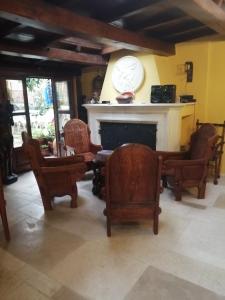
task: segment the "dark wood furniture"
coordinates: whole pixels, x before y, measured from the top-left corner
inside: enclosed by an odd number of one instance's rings
[[[194,187],[198,187],[198,198],[201,199],[205,197],[205,193],[208,170],[208,162],[212,155],[214,147],[218,139],[216,132],[216,128],[212,125],[208,124],[205,124],[192,134],[190,144],[190,150],[183,152],[169,152],[157,151],[157,153],[163,157],[163,184],[165,188],[168,182],[173,189],[175,196],[176,201],[180,201],[182,197],[182,192],[183,188]]]
[[[6,203],[4,197],[3,187],[1,173],[0,171],[0,213],[2,221],[2,222],[5,238],[8,242],[10,239],[10,234],[8,225],[6,209]]]
[[[147,146],[139,144],[128,144],[117,148],[107,160],[106,162],[105,173],[106,179],[105,190],[106,208],[105,213],[107,220],[107,235],[111,237],[111,223],[118,221],[131,221],[146,218],[148,219],[153,218],[153,228],[154,234],[158,234],[158,218],[160,211],[159,203],[161,168],[161,158],[157,156],[157,154]]]
[[[2,176],[3,183],[5,184],[9,184],[13,183],[18,180],[17,179],[17,175],[13,173],[12,163],[13,141],[13,137],[11,131],[11,127],[13,124],[12,111],[13,113],[13,107],[8,100],[4,100],[0,99],[0,164]]]
[[[222,123],[211,123],[212,125],[216,127],[219,137],[214,149],[212,156],[210,159],[210,165],[211,163],[214,170],[214,184],[218,184],[218,178],[220,178],[221,166],[222,158],[223,154],[223,150],[225,142],[225,121]],[[198,119],[196,124],[197,130],[201,126],[208,123],[199,122],[199,120]]]
[[[40,148],[39,142],[34,139],[27,139],[23,146],[28,157],[29,157],[32,169],[36,178],[39,188],[42,199],[43,205],[45,210],[49,210],[53,208],[51,202],[54,196],[58,196],[71,195],[71,208],[77,207],[77,190],[76,181],[81,179],[83,177],[86,170],[86,164],[82,161],[84,161],[83,157],[79,156],[75,156],[59,158],[44,158],[41,153]]]
[[[94,173],[93,182],[93,186],[92,190],[93,194],[101,198],[103,197],[102,192],[102,188],[105,184],[105,179],[104,172],[103,170],[107,159],[113,152],[113,150],[102,150],[98,152],[97,153],[95,159],[93,162],[93,169]]]
[[[102,146],[93,144],[90,139],[90,130],[87,124],[86,124],[82,121],[78,119],[71,119],[65,124],[64,129],[63,135],[64,137],[64,142],[65,148],[67,155],[79,155],[83,157],[85,162],[86,162],[89,169],[93,168],[92,167],[92,162],[95,158],[96,153],[101,150],[102,150]]]

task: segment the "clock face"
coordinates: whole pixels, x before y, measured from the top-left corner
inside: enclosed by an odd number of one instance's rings
[[[140,86],[143,80],[144,76],[144,71],[143,67],[141,63],[136,57],[132,56],[124,56],[117,61],[113,69],[112,74],[112,79],[113,85],[116,90],[121,93],[131,91],[129,92],[133,92],[137,90]]]

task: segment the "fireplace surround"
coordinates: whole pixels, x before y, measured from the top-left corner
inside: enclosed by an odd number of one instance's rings
[[[156,150],[175,151],[180,150],[182,119],[190,116],[194,116],[194,103],[171,103],[169,104],[86,104],[83,106],[87,109],[88,115],[88,123],[91,130],[91,138],[94,143],[101,144],[100,125],[101,122],[119,123],[148,124],[156,124]]]

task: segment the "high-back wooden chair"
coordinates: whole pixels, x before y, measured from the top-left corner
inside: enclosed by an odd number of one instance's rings
[[[106,181],[105,188],[106,208],[105,212],[107,219],[107,235],[111,237],[111,223],[115,221],[122,221],[153,218],[153,228],[154,234],[158,234],[158,217],[160,212],[159,203],[160,187],[161,165],[161,160],[154,151],[145,145],[137,144],[129,144],[118,147],[107,160],[105,169]]]
[[[221,166],[223,154],[223,152],[225,141],[225,121],[222,123],[211,123],[211,124],[216,127],[218,136],[219,134],[218,140],[214,148],[213,154],[211,158],[210,159],[210,163],[212,164],[214,171],[214,184],[218,184],[218,178],[220,178]],[[206,124],[208,123],[199,122],[199,120],[197,120],[196,126],[198,130],[202,125]]]
[[[175,200],[180,201],[182,197],[182,189],[190,187],[198,187],[198,198],[203,199],[205,196],[206,185],[208,172],[208,164],[209,160],[212,156],[213,150],[214,152],[214,147],[218,139],[218,135],[216,133],[216,129],[213,125],[209,124],[205,124],[195,131],[191,137],[189,150],[184,152],[169,152],[157,151],[157,153],[163,157],[163,171],[162,171],[164,182],[164,186],[166,186],[168,181],[173,190],[175,195]]]
[[[96,153],[101,150],[102,150],[102,146],[93,144],[90,139],[90,130],[87,124],[82,121],[78,119],[71,119],[65,124],[64,129],[63,135],[64,137],[64,143],[66,152],[70,155],[71,154],[79,155],[83,156],[85,162],[89,164],[91,162],[92,162],[95,157]]]
[[[28,138],[23,145],[25,152],[29,158],[31,165],[33,171],[38,184],[44,208],[46,210],[52,209],[52,201],[55,196],[71,195],[71,207],[77,207],[77,190],[76,181],[81,179],[83,177],[86,170],[86,165],[83,161],[83,157],[77,156],[72,157],[52,158],[44,158],[41,153],[40,146],[38,140]]]

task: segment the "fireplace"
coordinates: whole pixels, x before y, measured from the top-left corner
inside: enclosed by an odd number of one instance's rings
[[[123,144],[128,143],[136,143],[143,144],[148,146],[154,150],[156,149],[156,124],[128,123],[130,122],[100,122],[100,126],[101,144],[103,147],[103,149],[113,150]]]
[[[138,128],[140,126],[142,132],[147,135],[147,141],[151,135],[152,140],[148,145],[154,149],[159,150],[172,151],[176,151],[180,150],[181,130],[182,119],[191,116],[192,119],[194,115],[194,103],[181,103],[159,104],[115,104],[85,104],[84,106],[88,112],[88,122],[91,132],[91,139],[96,144],[103,144],[105,149],[113,148],[119,144],[127,142],[146,143],[141,140],[127,140],[126,133],[124,138],[111,145],[107,142],[104,141],[104,129],[101,136],[100,134],[103,123],[106,127],[110,125],[115,126],[119,124],[124,124],[130,126],[134,125],[130,131],[134,133],[134,127]],[[147,127],[152,128],[152,133],[145,133]],[[115,134],[111,134],[110,139],[114,139]],[[125,131],[124,127],[123,129],[118,129]],[[135,129],[139,133],[138,129]],[[152,137],[153,132],[153,139]]]

